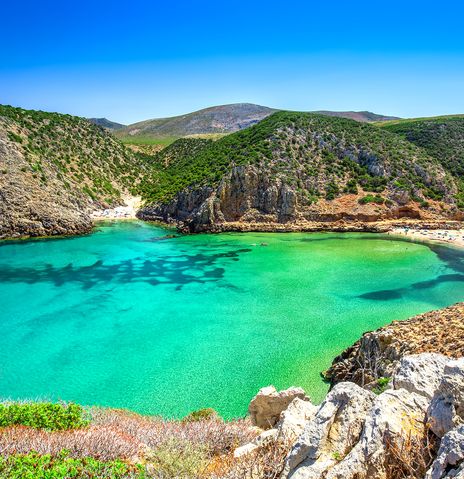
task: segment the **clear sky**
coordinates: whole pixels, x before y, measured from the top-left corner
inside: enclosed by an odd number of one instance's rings
[[[30,108],[108,118],[125,124],[149,118],[176,115],[218,104],[246,102],[293,110],[366,110],[405,117],[464,113],[464,1],[373,0],[288,1],[136,0],[41,0],[5,1],[1,5],[0,50],[0,102]]]

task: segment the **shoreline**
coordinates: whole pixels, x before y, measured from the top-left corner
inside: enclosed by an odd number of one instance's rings
[[[392,236],[400,236],[421,242],[431,242],[450,245],[460,248],[464,248],[464,228],[454,230],[448,229],[437,229],[433,230],[427,229],[412,229],[405,227],[401,228],[397,227],[386,233]]]
[[[90,217],[93,221],[106,220],[131,220],[138,219],[136,215],[140,207],[141,203],[141,197],[135,197],[127,195],[122,198],[125,204],[126,205],[116,206],[118,207],[95,210],[90,213]]]

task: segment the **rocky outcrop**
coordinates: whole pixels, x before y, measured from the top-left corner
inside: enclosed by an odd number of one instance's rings
[[[448,361],[444,366],[441,379],[433,397],[429,410],[429,419],[432,431],[438,436],[441,437],[456,426],[460,425],[464,423],[464,357],[457,360]]]
[[[373,386],[378,379],[384,377],[391,377],[398,366],[400,360],[404,355],[426,352],[437,353],[452,357],[464,357],[464,303],[459,303],[450,307],[416,316],[407,320],[393,322],[389,325],[372,332],[365,333],[362,338],[334,359],[332,366],[323,374],[333,385],[342,381],[352,381],[362,386],[369,385]],[[427,385],[417,385],[422,390]],[[437,368],[442,367],[437,364]]]
[[[93,226],[89,213],[94,210],[123,205],[123,194],[137,186],[140,176],[145,170],[144,164],[106,131],[82,118],[65,115],[27,110],[0,105],[0,239],[36,236],[66,235],[88,233]]]
[[[0,167],[8,174],[0,174],[0,239],[33,236],[42,236],[80,234],[90,232],[92,228],[92,221],[86,210],[88,204],[83,196],[76,192],[64,190],[61,182],[55,177],[50,175],[46,184],[42,184],[35,177],[20,148],[8,140],[5,133],[0,129]]]
[[[441,217],[430,211],[420,210],[417,205],[406,200],[406,204],[395,206],[387,204],[359,203],[364,194],[353,194],[342,196],[330,201],[320,199],[315,203],[309,204],[294,187],[289,185],[281,178],[273,177],[271,173],[257,166],[249,165],[233,167],[216,188],[209,186],[187,189],[178,193],[173,201],[165,203],[145,206],[138,214],[140,219],[161,221],[176,224],[182,229],[190,232],[240,230],[268,230],[272,231],[277,229],[317,231],[318,230],[377,231],[377,226],[370,223],[403,219],[438,221]],[[391,224],[385,231],[392,228]]]
[[[432,466],[426,474],[425,479],[436,479],[455,478],[460,479],[464,478],[464,425],[450,431],[442,438],[436,458]]]
[[[291,404],[293,400],[297,398],[308,401],[309,399],[302,388],[293,387],[282,391],[277,391],[274,386],[269,386],[261,389],[255,397],[251,400],[248,411],[253,425],[263,429],[268,429],[273,427],[279,420],[281,413]]]
[[[335,385],[320,406],[314,408],[309,415],[300,415],[300,434],[297,438],[287,435],[284,443],[283,436],[284,418],[294,412],[296,399],[281,414],[281,419],[274,428],[266,431],[249,445],[244,445],[236,456],[237,460],[252,454],[259,458],[260,449],[287,447],[286,459],[281,467],[280,479],[390,479],[402,477],[437,479],[456,477],[464,477],[464,419],[464,359],[454,360],[439,354],[424,353],[401,357],[393,374],[389,388],[376,394],[351,382],[341,382]]]

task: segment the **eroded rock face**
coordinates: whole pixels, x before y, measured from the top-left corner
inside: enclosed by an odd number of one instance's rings
[[[440,354],[432,353],[424,353],[419,355],[404,356],[401,360],[398,369],[395,373],[393,379],[393,385],[394,389],[398,389],[402,388],[410,392],[414,392],[431,400],[439,386],[444,373],[445,366],[449,359]]]
[[[447,362],[444,368],[443,376],[431,402],[429,410],[429,419],[432,431],[438,436],[441,437],[458,425],[464,423],[464,358]]]
[[[294,479],[314,479],[322,477],[330,468],[337,464],[338,457],[346,455],[354,444],[359,440],[367,411],[370,409],[375,398],[374,394],[361,388],[353,383],[340,383],[330,392],[312,420],[307,423],[303,432],[293,447],[286,461],[283,477],[290,477]]]
[[[447,308],[422,314],[403,321],[395,321],[389,325],[372,332],[365,333],[355,344],[347,349],[333,361],[332,365],[325,373],[326,378],[330,380],[333,385],[342,381],[352,381],[362,386],[370,385],[380,377],[391,377],[397,368],[401,358],[407,355],[429,352],[441,354],[452,357],[460,357],[464,355],[464,303],[459,303]]]
[[[255,397],[251,401],[248,409],[253,425],[263,429],[269,429],[276,425],[280,418],[281,413],[290,405],[294,399],[298,398],[309,401],[309,399],[302,388],[293,387],[282,391],[277,391],[274,386],[269,386],[261,389]]]
[[[460,426],[446,434],[442,439],[440,445],[436,458],[424,479],[435,479],[456,478],[460,478],[464,477],[464,426]]]

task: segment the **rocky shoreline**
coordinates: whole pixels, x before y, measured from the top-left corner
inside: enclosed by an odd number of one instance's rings
[[[332,367],[324,374],[332,383],[332,388],[320,406],[313,405],[300,387],[278,392],[272,386],[261,389],[250,403],[249,412],[252,423],[263,431],[255,439],[235,450],[235,459],[253,477],[273,477],[283,479],[429,479],[464,478],[464,302],[444,309],[423,314],[404,321],[396,321],[387,326],[363,335],[361,339],[335,359]],[[272,476],[264,476],[261,472],[263,462],[272,468]],[[277,460],[269,451],[280,451]]]
[[[376,383],[380,378],[391,377],[401,358],[406,355],[428,352],[438,353],[450,357],[464,357],[464,303],[458,303],[449,307],[429,312],[401,321],[394,321],[388,325],[371,332],[367,332],[355,343],[335,358],[330,368],[323,373],[326,380],[330,381],[333,386],[340,382],[347,381],[353,382],[363,387],[375,387]]]

